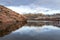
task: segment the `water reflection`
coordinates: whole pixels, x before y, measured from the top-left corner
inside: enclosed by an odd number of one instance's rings
[[[33,22],[29,22],[25,25],[32,26],[40,26],[47,25],[51,25],[55,26],[60,27],[60,21],[40,21],[36,22],[37,21]]]
[[[8,35],[4,36],[5,37],[0,37],[0,40],[60,40],[60,28],[52,25],[48,25],[50,24],[46,25],[45,24],[42,26],[36,26],[32,25],[34,26],[30,25],[30,26],[26,24],[26,25],[19,29],[15,31],[14,31]],[[57,23],[59,22],[54,22]],[[36,24],[35,23],[35,25],[36,25]]]

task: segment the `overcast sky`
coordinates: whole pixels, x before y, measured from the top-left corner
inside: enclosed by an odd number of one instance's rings
[[[0,4],[3,5],[4,5],[13,10],[19,13],[22,13],[20,12],[25,13],[43,13],[47,14],[60,13],[60,0],[0,0]],[[49,11],[46,11],[47,10]]]
[[[44,7],[55,9],[60,9],[60,0],[0,0],[0,4],[3,4],[9,6],[14,6],[27,5],[32,5],[30,4],[38,5]]]

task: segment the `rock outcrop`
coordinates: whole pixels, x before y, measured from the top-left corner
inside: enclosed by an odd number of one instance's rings
[[[27,23],[26,21],[27,21],[26,17],[13,11],[1,5],[0,6],[0,37],[6,35],[15,30],[21,27]]]

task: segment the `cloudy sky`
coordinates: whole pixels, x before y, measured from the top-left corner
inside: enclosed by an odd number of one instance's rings
[[[15,11],[16,9],[17,13],[19,11],[25,12],[28,11],[27,13],[32,11],[33,12],[44,12],[42,11],[46,12],[46,10],[48,10],[50,11],[46,13],[54,12],[53,13],[55,12],[60,12],[60,0],[0,0],[0,4],[3,5],[7,6],[13,10]],[[17,10],[18,8],[18,11]],[[58,11],[56,11],[56,10],[57,10]]]

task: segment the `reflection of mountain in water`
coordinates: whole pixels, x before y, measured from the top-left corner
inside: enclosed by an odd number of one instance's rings
[[[60,27],[60,21],[28,21],[26,25],[31,26],[40,26],[47,25],[51,25],[55,26]]]
[[[14,31],[11,33],[3,37],[0,37],[0,40],[60,40],[60,28],[56,27],[59,26],[60,26],[60,21],[34,21],[36,22],[33,21],[29,22],[28,20],[28,23],[26,25],[19,29],[15,31]],[[53,25],[54,25],[54,26],[53,27]]]
[[[60,40],[60,28],[55,27],[53,26],[49,26],[37,27],[33,26],[29,27],[30,26],[26,26],[22,27],[22,28],[17,30],[14,32],[13,32],[10,34],[4,37],[0,38],[0,40]]]

